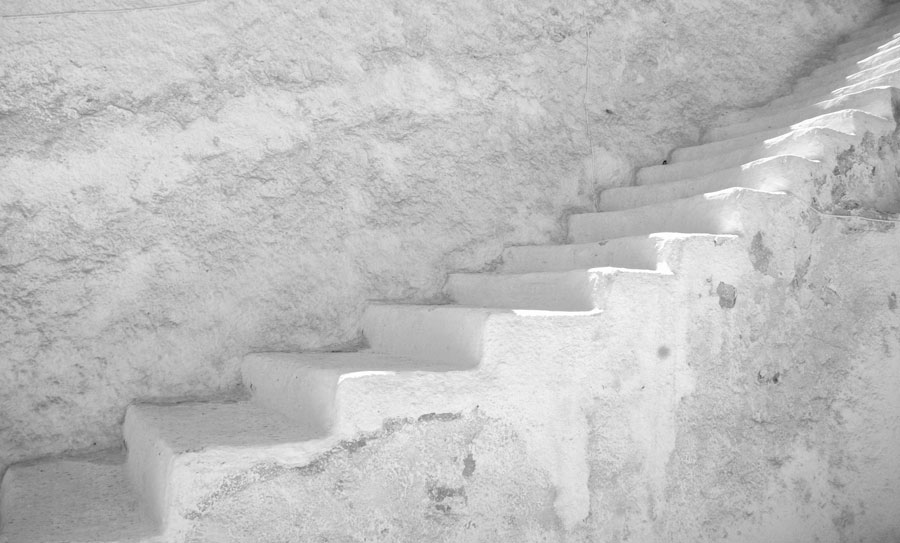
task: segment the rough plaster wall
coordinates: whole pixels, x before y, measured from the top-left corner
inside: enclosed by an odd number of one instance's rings
[[[4,1],[0,35],[0,465],[31,456],[116,443],[124,405],[138,398],[212,394],[235,385],[237,359],[249,351],[314,349],[357,342],[357,320],[367,298],[435,299],[449,269],[480,269],[509,244],[543,242],[562,237],[559,219],[569,209],[590,209],[598,187],[628,182],[632,167],[660,160],[674,144],[693,141],[700,125],[714,114],[786,91],[788,78],[815,62],[815,54],[842,33],[861,26],[880,8],[876,0],[592,2],[317,2],[220,0],[163,10],[8,18],[15,14],[148,5],[138,2]]]

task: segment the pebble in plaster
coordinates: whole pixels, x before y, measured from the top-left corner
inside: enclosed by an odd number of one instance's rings
[[[719,306],[726,309],[730,309],[735,306],[737,297],[736,288],[732,285],[727,284],[721,281],[716,288],[716,293],[719,297]]]
[[[762,232],[757,232],[753,237],[750,248],[750,258],[755,269],[761,273],[766,273],[769,266],[769,262],[773,255],[772,251],[764,245]]]

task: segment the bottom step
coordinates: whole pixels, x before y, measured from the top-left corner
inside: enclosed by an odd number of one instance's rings
[[[36,464],[22,464],[11,466],[4,476],[0,501],[0,541],[15,543],[139,542],[155,535],[155,527],[142,513],[137,499],[128,483],[123,455],[110,455],[79,459],[64,459]]]
[[[170,405],[134,404],[127,409],[124,427],[124,436],[129,449],[128,470],[130,481],[136,492],[144,498],[148,514],[162,526],[167,536],[179,533],[197,513],[228,477],[259,464],[303,465],[330,446],[319,428],[312,427],[305,421],[296,421],[248,401],[211,403],[191,402]]]

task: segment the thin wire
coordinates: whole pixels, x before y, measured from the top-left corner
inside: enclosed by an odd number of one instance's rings
[[[31,13],[8,15],[2,15],[0,18],[7,19],[34,18],[52,16],[71,15],[94,14],[107,14],[140,11],[158,10],[172,8],[194,5],[208,2],[210,0],[191,0],[187,1],[160,5],[102,9],[86,10],[78,10],[38,13]]]
[[[594,150],[590,120],[587,103],[590,81],[590,67],[589,63],[590,53],[590,40],[592,33],[592,27],[588,24],[585,42],[586,47],[585,56],[585,88],[583,98],[583,108],[585,123],[586,134],[588,141],[591,160],[591,172],[593,178],[597,176]],[[587,20],[585,15],[584,19]]]

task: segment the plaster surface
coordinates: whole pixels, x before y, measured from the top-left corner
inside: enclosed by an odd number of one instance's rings
[[[861,26],[881,7],[877,1],[821,0],[787,4],[778,1],[552,2],[369,2],[209,1],[149,11],[145,2],[5,1],[0,9],[0,449],[0,467],[18,460],[76,449],[116,445],[126,404],[136,399],[215,395],[237,385],[239,356],[257,350],[304,350],[356,344],[362,305],[369,299],[438,300],[447,270],[479,270],[507,245],[562,240],[561,215],[593,208],[598,188],[629,183],[635,166],[659,162],[672,146],[697,141],[700,125],[725,110],[751,105],[788,90],[788,79],[820,61],[815,55],[843,33]]]

